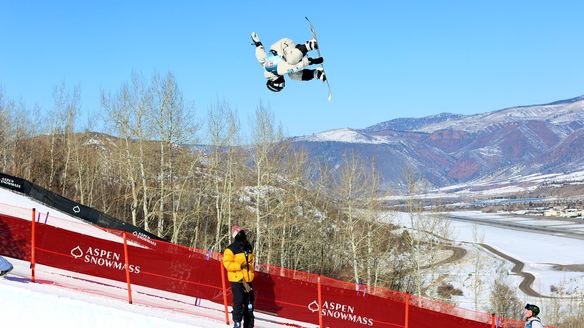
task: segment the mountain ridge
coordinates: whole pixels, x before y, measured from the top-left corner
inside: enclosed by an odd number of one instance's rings
[[[296,146],[304,149],[314,158],[325,158],[334,167],[341,163],[343,154],[353,152],[362,156],[364,160],[375,160],[380,169],[381,176],[386,185],[400,184],[405,167],[413,168],[419,176],[433,186],[439,187],[494,176],[504,180],[506,175],[501,172],[515,172],[519,170],[526,173],[555,173],[566,170],[584,170],[584,157],[577,154],[580,145],[584,145],[584,96],[542,104],[510,107],[489,112],[467,115],[444,113],[418,118],[399,118],[383,122],[361,129],[347,128],[330,130],[308,136],[292,137],[291,141]]]

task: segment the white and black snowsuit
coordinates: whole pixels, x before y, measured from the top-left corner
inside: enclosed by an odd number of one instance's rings
[[[256,57],[258,61],[264,68],[264,76],[271,81],[275,81],[280,77],[286,75],[295,80],[311,80],[314,76],[314,70],[303,69],[310,65],[309,58],[305,56],[308,50],[304,45],[297,46],[295,42],[288,38],[283,38],[273,44],[270,48],[269,55],[265,50],[263,45],[256,46]]]

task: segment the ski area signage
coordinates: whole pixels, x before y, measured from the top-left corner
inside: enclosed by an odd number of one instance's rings
[[[165,298],[182,302],[184,295],[224,304],[228,316],[227,303],[228,287],[223,287],[225,271],[219,254],[158,241],[155,247],[143,244],[138,236],[118,231],[107,230],[110,235],[101,234],[102,238],[87,235],[81,231],[73,231],[45,224],[35,224],[36,220],[21,218],[0,213],[0,254],[38,264],[36,272],[45,282],[60,274],[73,278],[75,288],[91,290],[92,282],[113,287],[111,297],[117,297],[121,283],[127,282],[128,298],[132,304],[132,293],[137,294],[139,289],[132,291],[131,286],[142,286],[166,292]],[[434,327],[454,327],[477,328],[501,327],[517,327],[521,322],[498,318],[489,314],[458,308],[452,305],[429,300],[399,292],[367,286],[368,294],[361,292],[353,283],[340,281],[304,272],[263,265],[258,267],[254,281],[257,309],[280,317],[327,327],[359,328],[370,327],[392,328],[405,327],[429,328]]]
[[[126,270],[126,265],[124,262],[123,256],[119,253],[113,251],[107,250],[91,247],[86,248],[85,252],[78,246],[71,250],[71,255],[76,259],[80,258],[86,263],[96,265],[105,268],[109,268],[117,270]],[[128,267],[130,273],[139,274],[140,272],[140,266],[136,266],[131,264]]]
[[[338,319],[352,323],[356,323],[361,324],[367,326],[373,326],[373,319],[357,314],[355,310],[355,306],[352,306],[344,304],[326,301],[324,301],[321,311],[323,317],[327,317],[331,318]],[[308,309],[313,312],[319,311],[319,306],[316,300],[308,305]]]

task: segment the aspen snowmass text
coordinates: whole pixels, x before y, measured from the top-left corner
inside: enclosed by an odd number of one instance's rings
[[[121,255],[117,253],[97,248],[88,247],[85,253],[83,257],[84,262],[87,263],[94,264],[99,266],[111,268],[119,270],[126,270],[126,265],[121,259]],[[137,266],[130,264],[128,269],[130,273],[140,274],[140,266]],[[77,249],[72,250],[72,255],[75,250],[81,251],[79,247],[75,248]]]
[[[338,303],[324,301],[321,311],[323,316],[329,317],[337,319],[345,320],[353,322],[370,326],[373,326],[373,319],[361,316],[354,314],[355,308],[351,306]]]

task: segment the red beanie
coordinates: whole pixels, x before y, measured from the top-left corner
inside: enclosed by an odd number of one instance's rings
[[[231,228],[231,232],[232,238],[236,238],[235,237],[239,232],[244,230],[243,228],[237,225],[233,225]]]

